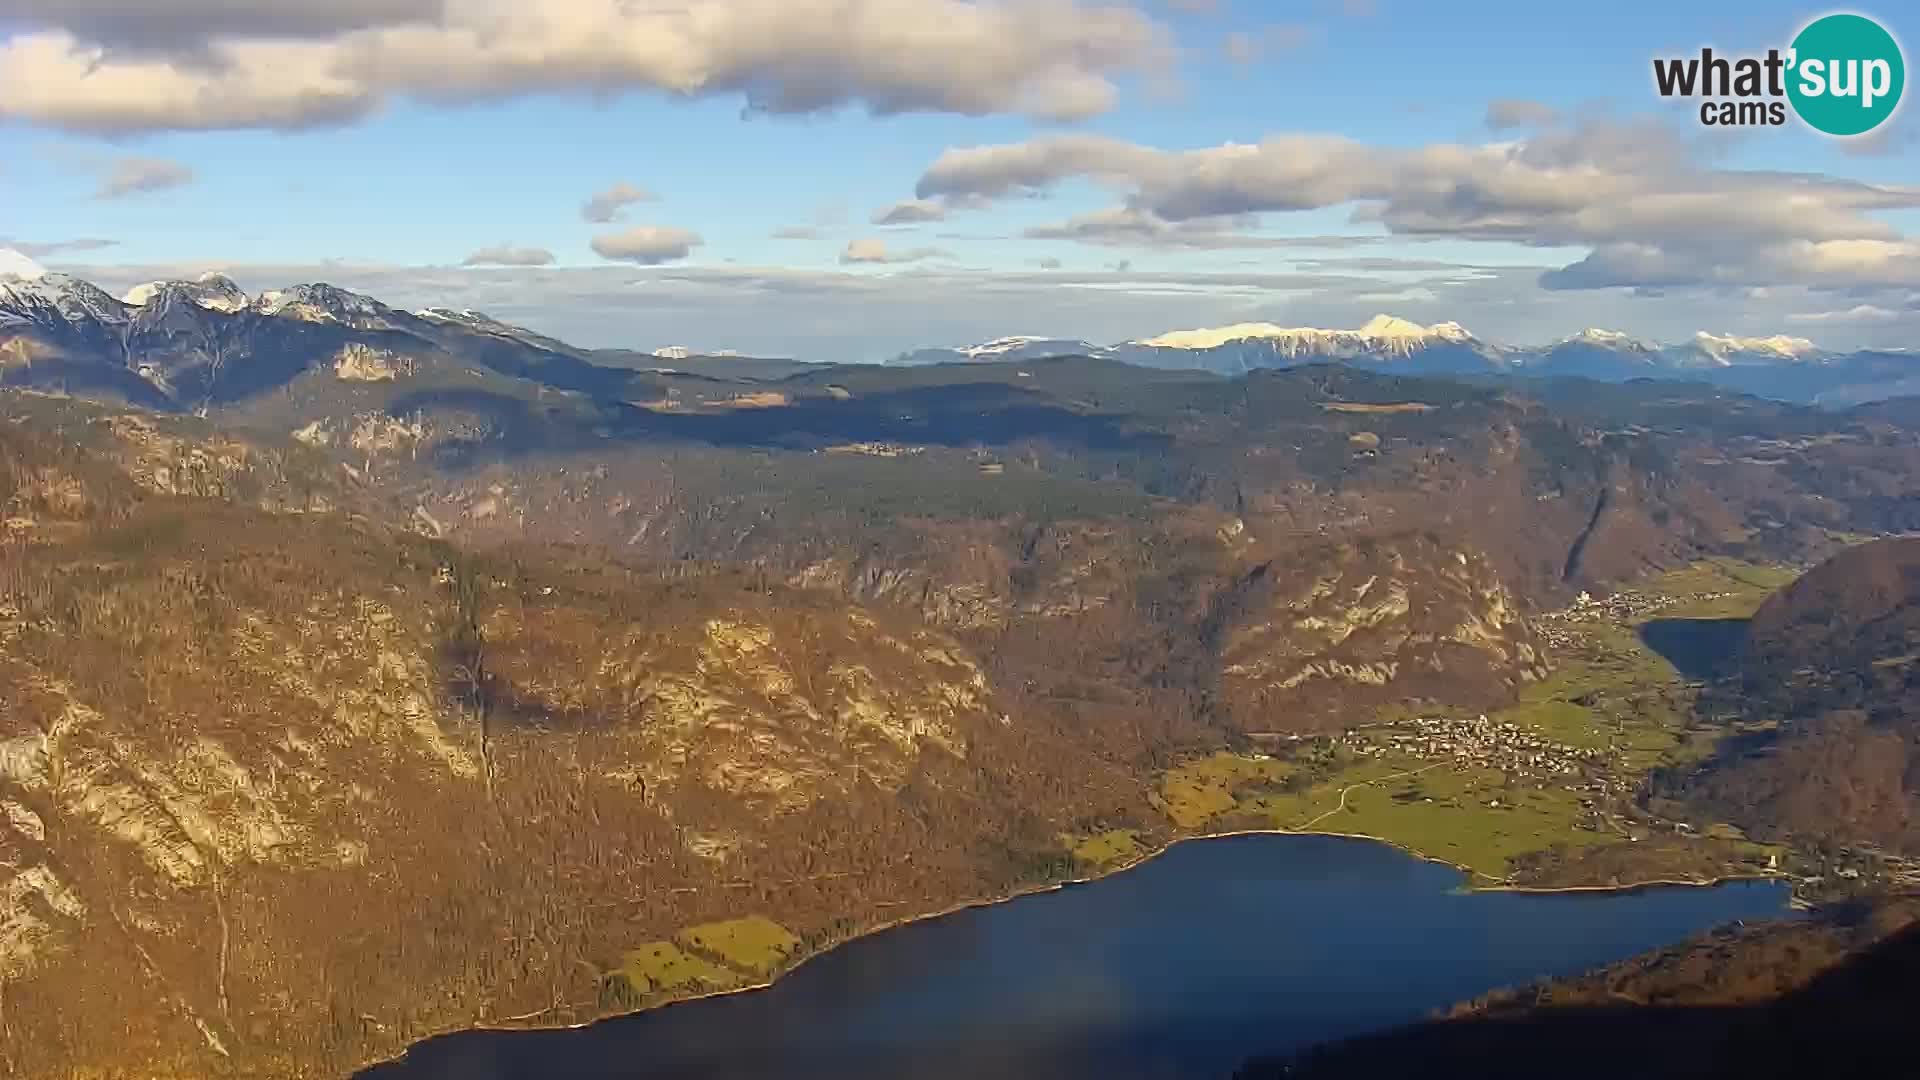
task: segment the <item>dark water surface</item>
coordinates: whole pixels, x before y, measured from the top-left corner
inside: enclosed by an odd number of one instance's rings
[[[1720,923],[1785,915],[1789,891],[1777,882],[1571,894],[1464,893],[1459,872],[1369,841],[1304,836],[1241,836],[1181,844],[1139,868],[1103,880],[905,926],[855,941],[802,965],[770,989],[672,1006],[571,1031],[457,1034],[422,1043],[402,1061],[362,1073],[363,1080],[478,1080],[562,1077],[728,1078],[766,1076],[962,1080],[1197,1078],[1225,1080],[1243,1059],[1420,1018],[1429,1011],[1501,986],[1579,971],[1682,939]]]
[[[1712,679],[1727,674],[1738,657],[1746,639],[1749,623],[1748,619],[1653,619],[1642,625],[1639,636],[1646,645],[1667,660],[1686,678],[1698,680]]]

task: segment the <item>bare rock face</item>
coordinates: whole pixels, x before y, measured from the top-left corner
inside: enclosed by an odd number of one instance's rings
[[[770,604],[764,595],[738,594],[716,609],[707,597],[652,596],[643,620],[631,620],[570,590],[489,609],[480,623],[492,664],[492,687],[506,723],[596,731],[611,752],[607,776],[645,786],[654,798],[694,787],[739,798],[773,811],[797,810],[865,783],[896,790],[923,753],[933,749],[964,759],[972,732],[1000,717],[981,669],[954,640],[891,612],[828,605],[803,595]]]
[[[1248,730],[1298,730],[1368,720],[1370,707],[1423,700],[1492,703],[1545,672],[1544,660],[1531,628],[1483,557],[1449,547],[1429,535],[1407,534],[1317,547],[1264,564],[1252,574],[1226,612],[1220,638],[1222,692],[1239,725]]]
[[[374,347],[358,342],[352,342],[343,347],[334,359],[333,368],[336,379],[351,382],[390,382],[412,374],[414,364],[410,358],[400,356],[389,350]]]

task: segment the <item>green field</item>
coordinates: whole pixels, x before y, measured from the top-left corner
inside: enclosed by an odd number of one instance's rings
[[[1244,787],[1277,784],[1292,774],[1293,768],[1271,758],[1236,755],[1223,751],[1178,767],[1163,775],[1159,794],[1166,813],[1177,826],[1187,829],[1199,828],[1215,817],[1233,811],[1240,802],[1236,792]]]
[[[1701,560],[1686,568],[1655,576],[1639,587],[1644,591],[1678,598],[1682,603],[1659,613],[1662,618],[1724,619],[1750,617],[1766,597],[1798,576],[1799,571],[1787,567],[1769,566],[1724,558]],[[1716,593],[1731,594],[1715,598]]]
[[[717,990],[736,985],[740,980],[737,974],[698,956],[687,953],[671,942],[652,942],[628,952],[618,971],[638,994],[687,989]]]
[[[1621,623],[1595,617],[1570,625],[1572,647],[1560,649],[1549,677],[1526,687],[1512,706],[1488,714],[1497,725],[1510,724],[1575,753],[1599,752],[1593,777],[1513,775],[1452,756],[1427,759],[1400,750],[1380,753],[1379,727],[1351,732],[1339,739],[1293,743],[1284,757],[1219,753],[1180,765],[1161,776],[1159,805],[1178,828],[1201,831],[1258,828],[1368,835],[1468,869],[1482,881],[1509,881],[1551,850],[1557,865],[1579,864],[1586,853],[1619,846],[1619,852],[1591,862],[1615,876],[1641,868],[1652,878],[1679,864],[1700,875],[1758,851],[1751,845],[1716,841],[1719,847],[1676,859],[1675,840],[1644,844],[1646,828],[1627,828],[1616,813],[1650,770],[1704,757],[1724,732],[1692,716],[1692,689],[1671,664],[1640,642],[1636,619]],[[1634,591],[1679,602],[1651,608],[1650,618],[1745,619],[1796,571],[1717,558],[1646,579]],[[1441,707],[1393,707],[1373,718],[1383,726],[1451,714]],[[1573,782],[1592,783],[1596,777],[1611,784],[1610,794],[1573,789]]]
[[[676,943],[690,952],[711,957],[733,969],[750,974],[763,976],[771,974],[786,964],[801,948],[801,940],[779,924],[763,916],[755,916],[698,925],[681,930],[675,937]]]
[[[1147,851],[1135,829],[1113,829],[1086,836],[1066,836],[1062,838],[1078,864],[1094,869],[1103,869],[1133,861]]]

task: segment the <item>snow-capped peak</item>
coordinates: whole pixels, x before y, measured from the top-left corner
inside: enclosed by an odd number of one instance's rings
[[[1390,351],[1404,352],[1434,342],[1460,343],[1474,341],[1473,335],[1456,322],[1443,322],[1428,326],[1382,313],[1373,317],[1357,330],[1335,330],[1307,327],[1283,327],[1270,323],[1241,323],[1220,327],[1171,332],[1135,343],[1157,348],[1210,349],[1234,342],[1267,339],[1288,354],[1307,352],[1331,353],[1345,348],[1386,346]]]
[[[1410,339],[1423,340],[1436,338],[1449,341],[1471,340],[1472,335],[1456,322],[1447,321],[1426,326],[1401,318],[1385,314],[1377,314],[1357,331],[1360,336],[1377,339]]]
[[[0,324],[43,323],[53,320],[76,324],[85,322],[122,323],[126,321],[125,307],[108,293],[87,281],[64,274],[42,271],[31,277],[18,274],[0,275]]]
[[[122,303],[135,307],[145,307],[164,293],[176,293],[185,297],[199,307],[231,314],[249,306],[253,302],[231,278],[218,272],[208,272],[191,281],[173,280],[154,281],[134,286],[121,298]]]
[[[1810,339],[1779,335],[1764,337],[1743,337],[1735,335],[1716,335],[1700,330],[1694,337],[1694,344],[1703,352],[1724,363],[1730,355],[1740,353],[1753,354],[1795,360],[1820,351]]]
[[[11,248],[0,248],[0,279],[12,278],[24,281],[33,281],[45,276],[48,272],[33,260],[25,255]]]
[[[296,285],[263,293],[252,301],[253,310],[266,315],[293,318],[309,322],[336,322],[365,329],[391,329],[388,317],[392,310],[373,298],[324,283]]]
[[[1619,353],[1643,354],[1650,356],[1658,351],[1657,347],[1623,332],[1595,327],[1589,327],[1556,343],[1555,348],[1573,346]]]
[[[1052,338],[1036,335],[1009,335],[971,346],[963,347],[956,351],[973,360],[993,360],[1016,355],[1024,355],[1037,349],[1041,351],[1078,352],[1092,353],[1096,348],[1085,341]]]

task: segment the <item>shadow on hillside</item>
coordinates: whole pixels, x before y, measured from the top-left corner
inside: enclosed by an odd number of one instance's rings
[[[453,411],[486,417],[495,435],[464,450],[464,456],[515,456],[621,444],[674,443],[757,449],[808,449],[853,442],[889,442],[950,447],[1009,444],[1034,439],[1085,449],[1149,453],[1166,449],[1172,440],[1164,434],[1130,429],[1121,417],[1073,411],[1016,388],[974,384],[913,389],[869,395],[848,401],[802,397],[787,405],[702,411],[656,411],[624,403],[597,403],[584,418],[577,402],[559,406],[477,391],[425,391],[398,398],[388,409],[395,416]]]
[[[1871,1080],[1920,1074],[1920,1055],[1909,1041],[1920,998],[1920,928],[1914,926],[1822,975],[1800,990],[1770,1003],[1731,1007],[1545,1008],[1519,1016],[1440,1021],[1321,1047],[1293,1058],[1250,1062],[1236,1074],[1238,1080],[1320,1080],[1385,1077],[1588,1080],[1681,1080],[1852,1077]]]
[[[1685,677],[1692,680],[1707,680],[1726,675],[1745,643],[1749,619],[1680,619],[1650,619],[1639,631],[1642,642],[1673,665]]]

